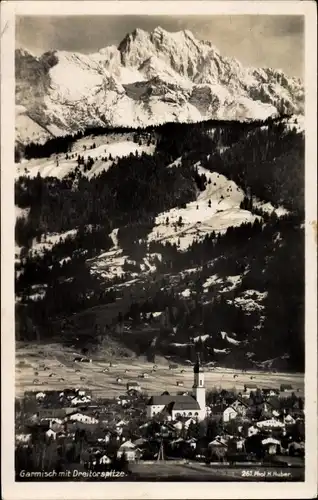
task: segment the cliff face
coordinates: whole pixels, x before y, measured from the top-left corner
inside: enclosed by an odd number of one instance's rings
[[[198,40],[188,31],[170,33],[158,27],[151,33],[138,29],[127,35],[118,47],[112,46],[102,49],[97,53],[87,55],[60,51],[48,52],[37,58],[25,50],[16,50],[16,104],[19,105],[16,124],[17,138],[25,143],[53,135],[76,131],[91,125],[128,126],[143,126],[171,121],[191,122],[211,118],[242,119],[262,118],[278,113],[303,114],[304,90],[301,80],[289,78],[280,71],[269,68],[256,69],[243,67],[240,62],[232,58],[223,57],[211,42]]]

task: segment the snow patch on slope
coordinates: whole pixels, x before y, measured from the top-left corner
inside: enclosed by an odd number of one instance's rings
[[[248,211],[240,208],[240,204],[244,197],[244,193],[233,181],[229,180],[224,176],[214,172],[212,173],[197,163],[198,173],[206,176],[208,182],[204,190],[199,193],[196,201],[188,203],[185,208],[174,208],[160,214],[156,217],[154,228],[148,236],[148,241],[168,241],[172,244],[177,244],[180,250],[186,250],[193,242],[203,239],[205,235],[212,232],[221,233],[231,226],[237,226],[247,222],[253,222],[256,217]]]
[[[234,305],[241,307],[244,311],[248,312],[255,311],[263,311],[265,307],[262,303],[267,296],[268,292],[260,292],[256,290],[247,290],[239,296],[234,299],[234,301],[228,299],[228,303],[234,303]]]
[[[111,280],[115,278],[123,278],[127,272],[124,269],[125,262],[126,263],[139,267],[139,272],[130,272],[130,274],[133,278],[137,278],[140,273],[150,274],[156,272],[155,260],[157,259],[161,260],[161,255],[157,253],[147,253],[143,259],[143,263],[139,264],[136,262],[131,260],[127,254],[126,256],[121,248],[120,249],[118,238],[118,228],[115,228],[109,235],[113,243],[112,248],[108,251],[102,253],[96,257],[87,260],[90,266],[91,273],[96,274],[107,280]],[[126,282],[121,285],[126,286],[130,282]],[[119,287],[120,285],[115,285]]]
[[[35,253],[42,254],[45,250],[49,250],[56,244],[64,240],[69,237],[74,237],[77,233],[77,229],[73,229],[62,233],[48,233],[46,236],[42,235],[40,241],[38,241],[35,239],[33,240],[31,249],[31,253]]]
[[[30,213],[30,208],[21,208],[17,206],[15,206],[15,211],[16,219],[19,218],[27,219],[28,217],[29,211]]]
[[[156,146],[152,144],[150,146],[144,145],[138,145],[131,140],[111,142],[104,137],[104,142],[101,142],[101,137],[95,138],[89,137],[79,141],[75,144],[73,149],[69,156],[73,154],[76,157],[67,159],[65,154],[59,154],[46,158],[26,160],[16,164],[16,177],[23,176],[31,177],[36,177],[38,173],[43,177],[51,176],[61,179],[73,171],[77,165],[77,154],[80,154],[86,161],[89,156],[94,159],[94,163],[90,171],[82,173],[89,178],[106,171],[113,165],[116,158],[125,157],[133,154],[145,152],[147,154],[153,154]],[[95,142],[96,148],[90,149]],[[103,157],[108,157],[107,161],[102,160]],[[112,159],[109,159],[110,155]]]

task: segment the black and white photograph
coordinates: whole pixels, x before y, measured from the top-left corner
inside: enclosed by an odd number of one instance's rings
[[[301,2],[304,11],[291,9],[300,2],[287,2],[284,13],[266,13],[261,7],[276,2],[241,2],[260,5],[260,13],[236,9],[221,12],[222,2],[208,2],[210,9],[187,10],[183,2],[161,2],[161,9],[151,9],[152,2],[108,2],[86,2],[65,2],[65,13],[53,2],[42,2],[41,14],[17,8],[14,19],[12,107],[12,161],[2,165],[1,172],[10,169],[12,197],[12,286],[2,281],[2,296],[12,291],[12,322],[3,334],[12,335],[13,462],[13,480],[22,489],[42,482],[47,493],[59,483],[107,483],[107,489],[120,483],[127,493],[143,483],[152,483],[152,498],[157,498],[161,483],[176,483],[174,492],[191,482],[200,499],[200,483],[238,483],[241,489],[258,482],[258,496],[269,483],[296,489],[315,470],[317,428],[310,432],[307,418],[314,418],[317,396],[315,367],[307,359],[315,359],[317,324],[308,322],[316,310],[316,263],[308,269],[307,256],[316,257],[314,214],[316,190],[315,164],[315,151],[310,158],[307,91],[314,83],[305,77],[308,63],[306,28],[316,23],[313,2]],[[164,3],[175,7],[164,14]],[[12,27],[3,23],[2,32]]]

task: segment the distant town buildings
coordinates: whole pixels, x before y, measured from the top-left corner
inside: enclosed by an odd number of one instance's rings
[[[55,468],[54,455],[56,449],[64,450],[66,467],[70,456],[74,464],[87,470],[116,470],[129,462],[179,459],[192,461],[232,463],[237,460],[247,461],[275,461],[277,457],[285,463],[292,456],[302,465],[305,452],[304,438],[305,434],[304,400],[284,387],[282,392],[271,387],[261,388],[256,383],[252,383],[252,389],[239,392],[218,387],[211,390],[206,390],[204,370],[198,357],[193,369],[192,392],[183,390],[176,394],[171,394],[166,390],[159,395],[146,396],[140,384],[133,380],[118,386],[118,396],[110,398],[97,398],[96,394],[84,387],[32,391],[26,392],[20,404],[16,403],[16,434],[15,439],[18,467],[26,469],[25,461],[30,460],[30,468],[41,468],[38,456],[49,461]],[[37,453],[31,453],[36,445]],[[116,373],[114,380],[121,378]]]

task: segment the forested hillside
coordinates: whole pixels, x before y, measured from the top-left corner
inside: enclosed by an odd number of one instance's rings
[[[22,175],[15,180],[15,200],[17,208],[16,235],[16,287],[17,337],[21,339],[58,339],[84,348],[97,349],[109,337],[118,345],[151,357],[160,354],[191,360],[194,348],[201,350],[203,360],[233,366],[259,366],[271,360],[282,359],[289,369],[304,369],[304,136],[287,116],[258,122],[223,122],[211,121],[194,124],[171,124],[143,129],[92,129],[70,136],[53,139],[42,145],[31,144],[17,149],[16,159],[31,172],[32,161],[45,162],[50,155],[58,155],[56,163],[73,161],[74,167],[64,177]],[[153,153],[135,151],[124,157],[104,155],[94,141],[109,136],[113,139],[129,133],[136,146],[153,145]],[[86,136],[91,142],[90,156],[83,158],[77,146]],[[100,164],[98,174],[87,175],[96,162]]]

